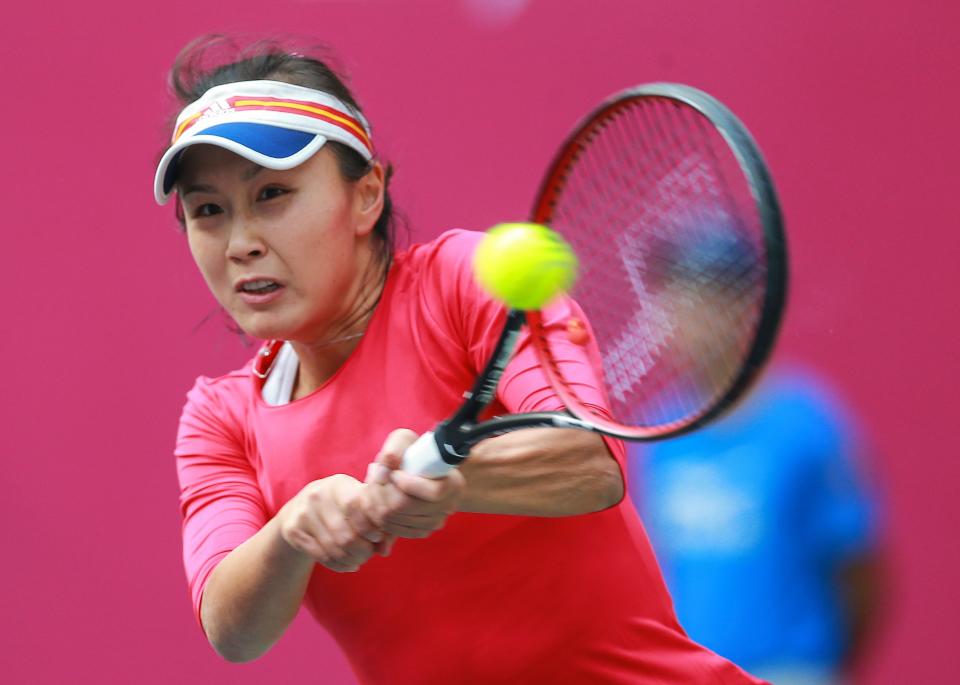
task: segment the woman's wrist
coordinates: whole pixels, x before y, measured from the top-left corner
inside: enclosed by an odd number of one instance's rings
[[[264,528],[268,533],[270,542],[268,552],[272,562],[285,565],[290,564],[312,565],[315,560],[295,542],[296,530],[295,520],[302,510],[302,506],[298,498],[305,495],[304,490],[308,487],[312,486],[316,487],[320,483],[314,482],[307,486],[285,504]]]

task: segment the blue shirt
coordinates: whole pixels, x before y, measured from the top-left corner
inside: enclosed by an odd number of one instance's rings
[[[645,522],[674,601],[679,620],[693,639],[749,670],[783,664],[802,664],[831,668],[844,652],[843,616],[833,580],[839,563],[873,545],[874,510],[855,463],[856,439],[840,406],[810,378],[794,372],[770,379],[735,412],[702,430],[671,440],[632,447],[630,491]]]

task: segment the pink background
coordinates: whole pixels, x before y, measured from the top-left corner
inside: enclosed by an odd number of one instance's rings
[[[250,354],[216,317],[196,332],[192,330],[213,308],[169,211],[155,207],[150,193],[154,160],[163,145],[171,104],[164,92],[165,73],[178,48],[201,33],[219,31],[306,35],[327,42],[341,57],[366,108],[381,150],[397,167],[395,198],[408,215],[413,239],[429,238],[451,225],[477,228],[526,215],[542,170],[567,129],[599,99],[628,85],[655,80],[685,81],[710,91],[739,113],[760,142],[775,174],[787,218],[795,278],[780,356],[806,361],[827,373],[858,410],[880,448],[896,594],[887,630],[864,675],[871,684],[946,682],[960,667],[956,644],[960,567],[957,438],[944,427],[956,425],[958,366],[956,359],[960,196],[956,188],[960,4],[947,1],[847,0],[696,2],[688,0],[471,0],[333,0],[135,3],[32,1],[5,6],[0,38],[4,69],[2,222],[4,290],[2,400],[3,562],[0,566],[0,679],[17,683],[354,682],[330,638],[304,619],[262,660],[246,667],[224,664],[210,651],[193,622],[180,565],[176,487],[171,450],[182,398],[196,375],[232,369]]]

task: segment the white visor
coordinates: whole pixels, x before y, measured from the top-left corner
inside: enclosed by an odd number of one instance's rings
[[[200,99],[189,105],[178,116],[170,148],[163,155],[156,171],[154,187],[156,201],[162,205],[168,202],[175,189],[179,160],[184,149],[194,144],[208,144],[222,147],[266,168],[281,170],[293,168],[307,160],[329,140],[337,141],[356,151],[368,162],[373,158],[373,151],[369,127],[362,115],[332,95],[317,90],[275,81],[262,80],[231,83],[211,88]]]

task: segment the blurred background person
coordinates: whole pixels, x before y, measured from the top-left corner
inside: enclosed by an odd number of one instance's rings
[[[741,407],[711,426],[677,439],[633,447],[631,493],[646,525],[672,595],[679,620],[691,637],[776,685],[845,683],[864,654],[865,643],[876,624],[882,597],[876,494],[863,473],[864,444],[846,408],[818,378],[799,368],[780,367],[773,370]]]

